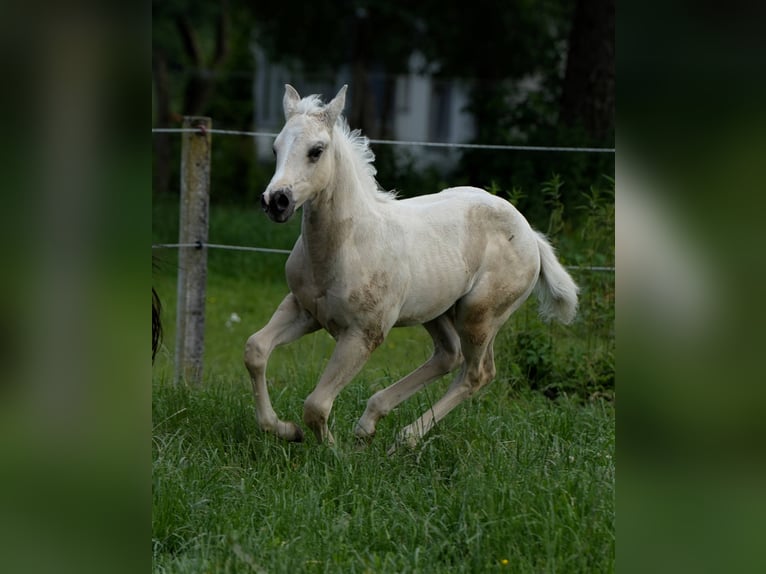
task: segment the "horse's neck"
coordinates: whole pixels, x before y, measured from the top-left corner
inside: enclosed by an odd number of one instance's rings
[[[351,237],[355,225],[363,224],[366,228],[380,220],[381,204],[373,196],[375,183],[371,175],[361,172],[350,160],[342,157],[336,157],[335,175],[329,186],[314,199],[304,205],[302,224],[302,234],[312,263],[324,265],[340,254],[340,249]]]

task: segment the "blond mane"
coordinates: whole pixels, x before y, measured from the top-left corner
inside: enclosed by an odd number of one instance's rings
[[[396,199],[396,192],[384,190],[376,179],[377,170],[374,164],[375,155],[370,146],[370,139],[363,135],[360,129],[351,129],[345,117],[341,114],[337,118],[334,128],[333,138],[339,136],[343,138],[352,152],[349,159],[353,161],[358,172],[367,176],[374,182],[373,189],[376,193],[377,199],[388,200]],[[325,107],[320,95],[309,95],[298,102],[295,109],[295,113],[302,113],[310,115],[319,115],[324,113]]]

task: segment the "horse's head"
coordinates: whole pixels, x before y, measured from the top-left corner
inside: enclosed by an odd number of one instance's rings
[[[316,98],[301,99],[297,91],[288,84],[285,88],[283,103],[286,123],[274,143],[274,151],[276,158],[276,168],[275,173],[261,198],[262,207],[272,220],[280,223],[288,220],[299,207],[329,186],[334,168],[331,150],[333,127],[345,104],[346,84],[342,87],[334,99],[326,105],[321,105]]]

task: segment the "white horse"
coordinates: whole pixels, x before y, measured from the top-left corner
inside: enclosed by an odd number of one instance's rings
[[[557,259],[551,246],[510,203],[475,187],[459,187],[402,201],[379,188],[368,139],[351,130],[342,116],[347,85],[325,106],[317,95],[301,99],[294,87],[287,84],[283,101],[286,124],[274,142],[277,169],[262,197],[262,207],[274,222],[285,222],[302,206],[302,231],[286,263],[286,276],[290,291],[265,327],[247,339],[244,359],[252,380],[259,428],[290,441],[301,441],[304,433],[295,423],[279,420],[271,404],[265,374],[268,358],[274,349],[324,327],[337,341],[333,354],[315,389],[304,401],[303,420],[320,442],[334,442],[327,423],[335,398],[358,372],[393,327],[422,324],[433,339],[434,354],[415,371],[371,397],[354,430],[359,439],[370,440],[380,419],[402,402],[437,378],[459,368],[446,393],[421,416],[400,432],[397,440],[413,445],[454,408],[495,378],[493,343],[498,330],[535,290],[542,315],[569,324],[576,314],[578,288]]]

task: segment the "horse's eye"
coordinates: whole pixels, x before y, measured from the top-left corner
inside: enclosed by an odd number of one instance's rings
[[[319,158],[321,155],[323,151],[323,147],[321,146],[315,146],[310,149],[308,153],[308,157],[312,162],[316,162]]]

